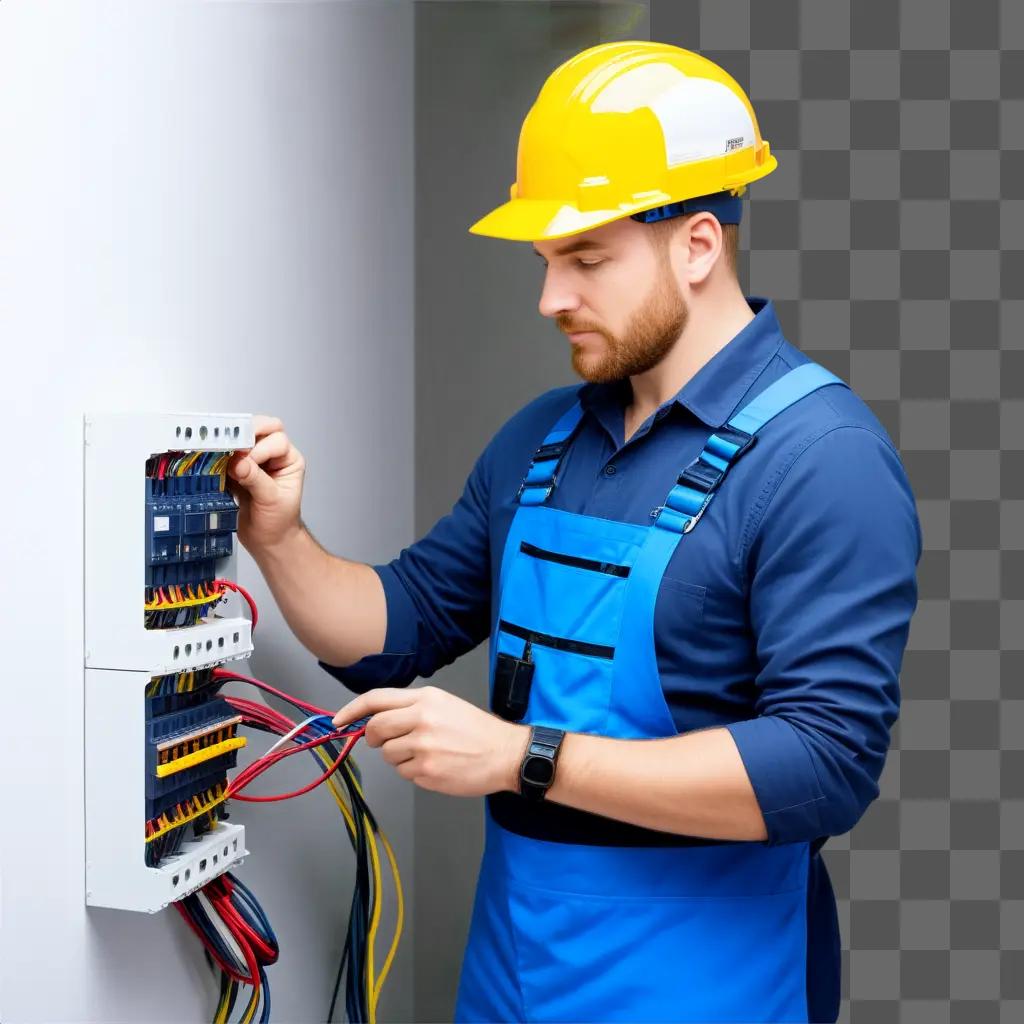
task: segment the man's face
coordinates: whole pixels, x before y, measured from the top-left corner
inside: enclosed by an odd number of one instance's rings
[[[541,314],[554,319],[558,327],[570,338],[573,370],[587,382],[608,382],[643,373],[655,366],[676,343],[685,325],[689,310],[671,270],[667,246],[651,244],[650,227],[627,218],[563,239],[535,242],[534,249],[545,261],[547,269],[539,307]]]

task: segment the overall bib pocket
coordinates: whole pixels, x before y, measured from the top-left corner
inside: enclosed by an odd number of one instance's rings
[[[622,607],[631,569],[630,562],[636,551],[635,545],[619,542],[583,543],[568,532],[556,545],[523,539],[514,551],[503,593],[501,617],[530,629],[537,627],[556,636],[604,646],[614,643],[622,613]]]
[[[612,687],[614,647],[582,641],[527,628],[502,618],[498,625],[494,677],[492,682],[491,709],[502,717],[517,721],[527,718],[553,727],[576,731],[600,731],[606,722]]]

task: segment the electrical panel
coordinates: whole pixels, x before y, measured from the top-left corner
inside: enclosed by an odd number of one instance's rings
[[[86,900],[89,905],[153,912],[199,888],[246,856],[244,827],[229,820],[226,778],[246,740],[238,732],[240,718],[218,694],[217,666],[252,654],[251,628],[242,602],[228,584],[236,579],[237,504],[225,485],[225,462],[232,451],[254,446],[252,419],[246,414],[109,413],[85,416],[85,738]]]

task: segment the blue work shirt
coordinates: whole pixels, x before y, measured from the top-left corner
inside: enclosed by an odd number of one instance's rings
[[[734,738],[763,814],[770,843],[812,841],[849,831],[875,796],[899,702],[898,675],[917,598],[916,567],[921,551],[921,531],[911,490],[897,450],[871,409],[850,388],[830,387],[816,391],[783,413],[731,469],[698,526],[679,543],[661,584],[654,621],[657,661],[665,699],[679,732],[724,725]],[[388,600],[385,649],[344,668],[320,664],[355,692],[427,677],[489,637],[498,596],[498,572],[518,488],[536,448],[578,392],[585,413],[549,505],[576,513],[645,525],[711,432],[776,379],[809,359],[784,338],[771,300],[747,296],[754,318],[624,442],[624,410],[631,396],[629,381],[556,388],[537,397],[505,423],[480,455],[453,510],[390,563],[375,565]]]

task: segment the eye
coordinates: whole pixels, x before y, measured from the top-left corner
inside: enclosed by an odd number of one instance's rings
[[[603,260],[596,260],[588,261],[581,259],[577,260],[578,265],[586,269],[592,269],[600,265],[605,261]]]

